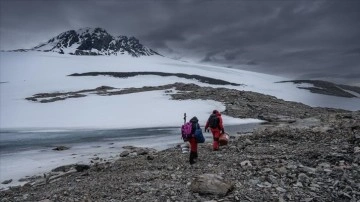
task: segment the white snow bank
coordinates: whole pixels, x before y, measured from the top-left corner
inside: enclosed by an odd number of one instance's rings
[[[208,100],[188,100],[182,101],[170,100],[168,95],[166,95],[161,90],[116,96],[102,96],[92,95],[79,99],[68,99],[60,102],[44,103],[34,103],[23,100],[16,100],[9,104],[15,105],[11,107],[4,107],[1,113],[8,115],[1,120],[2,126],[7,126],[8,128],[35,127],[76,128],[138,128],[157,127],[178,126],[182,123],[183,114],[187,113],[189,119],[193,116],[197,116],[199,120],[205,122],[213,109],[225,110],[225,108],[222,103]],[[246,122],[257,121],[255,120],[242,120],[224,116],[224,122],[228,124],[236,124]]]

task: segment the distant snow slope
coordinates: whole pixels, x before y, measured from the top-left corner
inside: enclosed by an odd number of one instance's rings
[[[252,72],[213,66],[187,63],[169,59],[159,56],[135,58],[128,55],[116,56],[83,56],[61,55],[57,53],[31,52],[0,52],[0,128],[23,127],[53,127],[62,128],[66,127],[107,128],[127,128],[169,126],[179,126],[183,121],[183,112],[187,113],[188,117],[197,116],[200,120],[204,124],[210,112],[214,109],[225,110],[224,104],[208,100],[188,100],[182,101],[172,100],[162,91],[157,91],[111,96],[104,96],[90,95],[86,97],[48,103],[36,103],[23,99],[37,93],[46,93],[72,91],[91,89],[104,85],[119,88],[154,86],[169,84],[176,82],[193,83],[201,86],[224,87],[241,90],[252,91],[272,95],[285,100],[302,102],[311,106],[318,106],[340,108],[351,110],[360,110],[360,98],[344,98],[315,94],[303,89],[298,89],[294,83],[274,83],[289,79],[285,78]],[[164,77],[152,75],[123,78],[117,78],[105,76],[83,77],[74,77],[66,76],[75,73],[96,72],[121,72],[148,71],[195,74],[225,80],[231,82],[245,84],[245,86],[232,86],[212,85],[189,79],[174,77]],[[245,121],[224,116],[225,123],[238,123]]]

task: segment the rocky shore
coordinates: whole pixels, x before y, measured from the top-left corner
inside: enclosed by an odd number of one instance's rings
[[[192,84],[177,84],[176,88],[179,92],[171,95],[173,99],[211,99],[225,103],[226,109],[223,113],[234,117],[261,118],[269,122],[249,134],[231,134],[230,144],[221,147],[220,151],[211,151],[211,141],[199,145],[199,156],[197,162],[191,167],[188,162],[189,153],[182,153],[181,145],[159,152],[150,149],[127,147],[128,151],[121,153],[115,162],[95,163],[89,166],[83,165],[76,165],[48,173],[34,183],[29,183],[21,187],[13,187],[8,190],[0,192],[0,201],[113,201],[256,201],[347,201],[356,202],[360,200],[360,112],[351,112],[340,110],[321,108],[313,108],[299,103],[283,101],[270,96],[249,92],[224,89],[202,88]]]

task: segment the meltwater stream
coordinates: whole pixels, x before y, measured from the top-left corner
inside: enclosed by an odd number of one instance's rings
[[[0,189],[25,183],[18,180],[27,176],[40,175],[62,165],[77,163],[88,163],[95,158],[101,158],[109,160],[117,158],[120,153],[124,150],[122,147],[128,145],[139,147],[148,147],[160,150],[172,147],[182,142],[180,135],[180,127],[166,127],[162,128],[119,129],[10,129],[0,129],[0,183],[6,180],[12,179],[13,181],[9,184],[1,184]],[[241,132],[250,132],[260,124],[257,123],[225,126],[225,130],[230,134]],[[71,148],[63,151],[55,151],[52,149],[58,146],[65,146]],[[207,142],[211,142],[212,138],[211,133],[204,133]]]

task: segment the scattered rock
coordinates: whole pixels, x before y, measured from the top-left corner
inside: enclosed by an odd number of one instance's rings
[[[60,151],[67,150],[71,148],[64,146],[58,146],[54,148],[51,150]]]
[[[258,179],[250,179],[249,181],[252,185],[256,185],[260,183],[260,180]]]
[[[262,120],[264,120],[270,122],[279,122],[292,123],[296,122],[296,119],[295,118],[283,115],[273,114],[260,114],[262,115],[258,115],[258,118]]]
[[[300,201],[302,202],[310,202],[314,200],[314,198],[305,198]]]
[[[304,173],[300,173],[298,176],[299,183],[300,182],[305,183],[309,181],[309,177],[305,174]]]
[[[329,169],[331,167],[329,163],[321,163],[316,167],[323,170],[325,169]]]
[[[142,155],[146,155],[151,153],[155,153],[156,151],[155,149],[139,147],[129,146],[124,146],[123,148],[128,150],[123,151],[120,155],[120,157],[133,156]]]
[[[303,184],[302,183],[298,181],[299,182],[295,182],[297,183],[293,185],[296,187],[303,187]]]
[[[10,179],[9,180],[5,180],[0,184],[8,184],[12,182],[14,180]]]
[[[244,142],[245,145],[252,145],[254,143],[252,141],[247,138],[246,138]]]
[[[311,173],[311,174],[316,172],[316,169],[314,168],[309,167],[305,166],[301,169],[305,172],[310,173]]]
[[[67,172],[73,167],[75,166],[73,165],[62,165],[64,166],[60,166],[51,170],[53,172]]]
[[[138,155],[136,152],[131,152],[129,155],[129,156],[134,157]]]
[[[286,190],[285,189],[280,187],[276,187],[276,190],[280,192],[286,192]]]
[[[136,152],[138,155],[145,155],[149,153],[149,150],[147,149],[139,148],[141,149],[137,149]]]
[[[276,168],[275,171],[281,175],[287,174],[287,169],[284,167],[279,167],[281,168]]]
[[[246,161],[243,161],[240,163],[241,167],[245,168],[249,167],[252,167],[252,165],[250,161],[248,160],[244,160]]]
[[[234,187],[232,184],[224,180],[224,178],[218,175],[212,174],[204,174],[198,176],[192,181],[191,186],[190,188],[192,192],[202,194],[210,194],[224,196],[231,191]]]
[[[76,167],[75,168],[77,172],[84,172],[82,171],[87,170],[91,168],[89,167],[91,166],[82,164],[78,164],[74,166]]]
[[[130,152],[126,150],[120,153],[120,157],[124,157],[129,156]]]
[[[272,184],[268,182],[263,182],[265,183],[257,184],[258,187],[264,188],[268,188],[272,187]]]
[[[133,146],[124,146],[121,148],[129,150],[133,150],[137,148]]]

